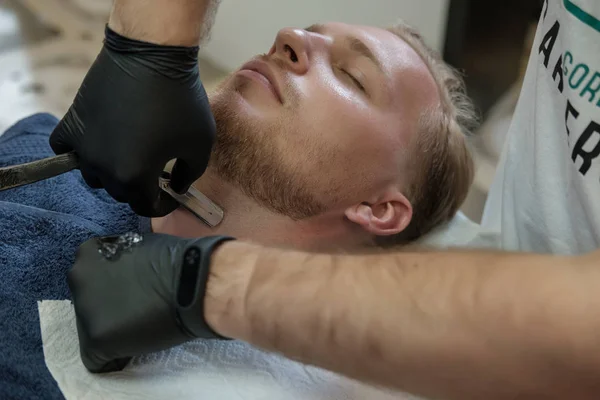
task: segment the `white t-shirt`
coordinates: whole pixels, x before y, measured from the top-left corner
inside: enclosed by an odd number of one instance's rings
[[[496,234],[501,248],[509,250],[578,254],[600,248],[600,0],[546,0],[542,13],[521,94],[493,185],[490,191],[482,222],[483,234]]]

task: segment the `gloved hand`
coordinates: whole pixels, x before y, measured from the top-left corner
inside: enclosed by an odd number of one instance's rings
[[[204,320],[204,297],[209,271],[211,254],[218,245],[231,238],[220,236],[192,239],[186,239],[160,234],[127,234],[121,236],[92,239],[86,242],[79,248],[73,268],[69,271],[68,280],[76,315],[81,357],[86,368],[92,372],[109,372],[123,369],[131,357],[166,349],[196,338],[225,339],[213,331]]]
[[[172,174],[171,186],[177,193],[183,193],[205,171],[215,136],[216,128],[205,90],[200,80],[197,57],[198,47],[162,46],[124,38],[106,26],[104,46],[85,78],[71,107],[51,135],[50,144],[55,153],[59,154],[74,150],[79,157],[81,173],[88,185],[94,188],[105,188],[110,195],[120,202],[127,202],[137,214],[148,217],[165,216],[179,205],[158,187],[158,178],[166,163],[172,159],[177,158]]]

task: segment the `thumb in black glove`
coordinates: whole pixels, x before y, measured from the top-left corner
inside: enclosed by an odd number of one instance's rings
[[[127,202],[137,214],[148,217],[164,216],[178,207],[178,203],[158,187],[158,178],[168,160],[177,159],[172,174],[171,185],[176,192],[183,193],[205,171],[215,137],[216,127],[206,93],[199,77],[197,47],[162,46],[125,38],[106,27],[104,46],[85,78],[70,109],[50,136],[51,147],[57,154],[74,151],[79,155],[81,172],[88,185],[95,188],[103,188],[118,201]]]
[[[81,246],[77,254],[75,263],[68,275],[68,282],[72,295],[77,321],[81,358],[86,368],[92,372],[109,372],[122,369],[133,356],[164,350],[196,338],[225,339],[213,331],[205,322],[203,304],[212,251],[220,244],[231,238],[221,236],[196,239],[183,239],[163,234],[127,235],[89,240]]]

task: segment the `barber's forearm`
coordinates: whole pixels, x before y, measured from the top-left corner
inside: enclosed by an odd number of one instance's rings
[[[220,0],[115,0],[112,9],[109,21],[109,26],[118,33],[129,38],[162,45],[191,46],[196,46],[208,36],[213,23]]]
[[[529,398],[598,398],[600,389],[596,384],[600,376],[600,300],[600,269],[587,257],[571,258],[528,255],[512,255],[473,253],[399,253],[395,255],[347,256],[312,255],[264,249],[232,241],[215,254],[206,300],[207,320],[218,332],[285,355],[360,379],[435,398],[454,399],[513,399],[517,394]]]

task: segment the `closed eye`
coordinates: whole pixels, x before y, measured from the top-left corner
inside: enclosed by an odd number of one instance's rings
[[[360,81],[347,71],[345,69],[341,69],[341,71],[349,77],[353,82],[357,88],[363,92],[366,92],[365,88],[360,82]]]

